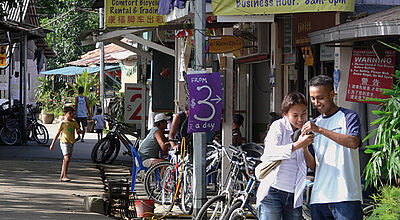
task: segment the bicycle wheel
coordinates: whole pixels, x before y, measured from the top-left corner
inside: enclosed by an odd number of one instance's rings
[[[113,136],[109,136],[102,139],[96,143],[92,150],[91,154],[91,158],[94,163],[111,163],[115,160],[118,155],[119,150],[120,146],[119,140],[115,137]]]
[[[206,202],[202,207],[196,217],[196,220],[209,219],[209,220],[218,219],[222,219],[225,215],[227,213],[228,209],[227,199],[225,195],[219,195],[215,197],[214,197]]]
[[[183,213],[187,215],[191,215],[193,210],[193,188],[192,184],[193,170],[191,166],[186,166],[184,170],[183,179],[184,180],[181,180],[182,187],[181,194],[182,192],[181,199],[181,205],[180,207]]]
[[[0,131],[0,138],[5,144],[10,145],[15,145],[18,141],[20,138],[20,134],[18,129],[17,128],[9,127],[2,127]]]
[[[155,200],[155,202],[160,204],[163,203],[163,192],[164,194],[163,188],[166,187],[166,182],[164,179],[164,177],[170,176],[169,172],[174,169],[174,165],[169,162],[165,161],[166,162],[161,162],[156,164],[153,166],[146,172],[144,184],[145,184],[145,191],[149,198]]]
[[[44,125],[40,124],[37,124],[33,126],[32,130],[32,134],[35,141],[39,144],[47,144],[49,140],[49,134],[47,129]]]
[[[179,173],[175,171],[175,166],[169,166],[165,168],[165,169],[162,180],[161,196],[161,204],[165,207],[163,208],[167,210],[171,209],[172,210],[173,203],[172,203],[176,192],[177,182],[177,175],[179,175]]]
[[[241,207],[243,203],[242,201],[236,201],[232,207],[229,210],[224,218],[224,220],[239,220],[246,219],[246,216],[244,211]]]
[[[216,169],[206,174],[206,181],[207,189],[207,193],[213,195],[213,194],[216,195],[221,187],[221,171],[220,169]]]

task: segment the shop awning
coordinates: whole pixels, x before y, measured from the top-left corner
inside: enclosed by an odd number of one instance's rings
[[[400,5],[387,10],[382,11],[366,17],[330,28],[310,33],[309,35],[311,44],[316,44],[333,43],[349,41],[361,41],[365,40],[369,38],[373,39],[374,38],[391,36],[400,35]]]
[[[49,75],[64,75],[69,76],[78,75],[82,74],[85,70],[87,70],[89,74],[97,73],[100,72],[100,68],[99,66],[89,67],[67,66],[69,67],[65,67],[51,70],[40,72],[40,74]],[[118,66],[105,66],[104,68],[105,72],[108,72],[119,69],[121,68]]]

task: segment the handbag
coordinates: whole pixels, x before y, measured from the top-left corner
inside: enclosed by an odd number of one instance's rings
[[[279,165],[281,164],[282,160],[278,160],[274,161],[265,163],[266,162],[264,162],[260,164],[256,167],[255,172],[256,178],[260,181],[264,179],[267,175]]]
[[[260,181],[264,179],[268,174],[278,166],[281,164],[282,160],[275,160],[277,161],[268,162],[264,162],[260,164],[255,168],[255,172],[256,178]],[[293,141],[294,143],[299,137],[301,132],[299,131],[301,130],[297,130],[293,135],[291,138]]]

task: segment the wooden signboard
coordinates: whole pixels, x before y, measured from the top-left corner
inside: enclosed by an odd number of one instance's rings
[[[244,41],[241,39],[237,37],[228,35],[223,35],[225,36],[218,36],[210,37],[208,42],[209,46],[208,51],[210,53],[225,53],[230,52],[241,49],[244,45]]]

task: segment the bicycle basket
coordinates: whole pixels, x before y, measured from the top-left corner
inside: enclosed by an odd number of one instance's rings
[[[251,142],[249,143],[247,143],[240,146],[241,149],[246,152],[246,156],[249,157],[260,158],[262,155],[264,151],[263,147],[255,143]]]

